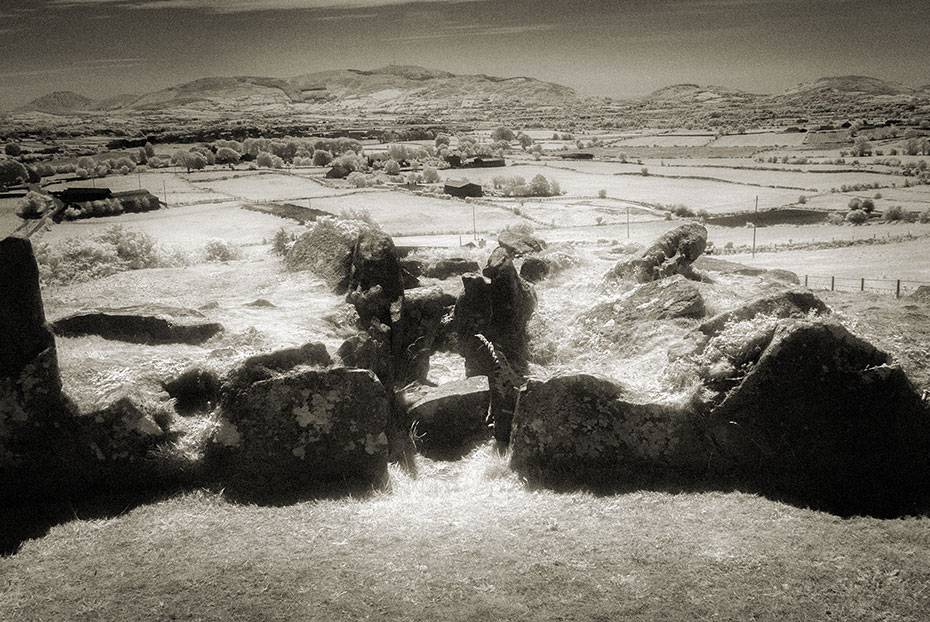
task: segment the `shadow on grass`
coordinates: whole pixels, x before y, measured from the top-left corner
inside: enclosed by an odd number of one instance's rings
[[[24,541],[43,537],[55,526],[74,520],[92,520],[114,518],[140,506],[160,501],[178,494],[181,490],[151,490],[98,491],[75,499],[62,498],[44,501],[37,500],[21,503],[0,506],[0,556],[16,555]]]
[[[930,482],[924,485],[908,484],[896,485],[885,482],[862,486],[862,482],[845,482],[840,476],[831,481],[803,478],[780,480],[770,474],[736,473],[696,473],[685,471],[644,470],[639,472],[606,468],[595,468],[572,472],[566,469],[555,469],[547,473],[521,474],[530,490],[549,490],[560,493],[586,492],[599,496],[608,496],[643,491],[677,494],[728,493],[738,492],[757,495],[772,501],[827,513],[843,518],[859,516],[881,519],[894,519],[909,516],[930,516]]]

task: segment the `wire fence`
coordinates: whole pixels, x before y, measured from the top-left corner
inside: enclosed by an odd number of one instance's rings
[[[930,282],[896,279],[875,279],[809,275],[805,275],[803,281],[805,287],[809,289],[849,292],[868,292],[892,295],[898,298],[915,293],[919,288],[924,287],[930,290]]]

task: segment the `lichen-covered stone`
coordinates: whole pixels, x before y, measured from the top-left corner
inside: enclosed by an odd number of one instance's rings
[[[513,258],[540,252],[547,247],[546,242],[539,238],[529,233],[516,231],[510,229],[506,229],[498,235],[498,242],[500,247],[504,248],[510,257]]]
[[[271,498],[312,492],[334,486],[371,485],[380,482],[386,471],[388,442],[385,431],[388,421],[388,400],[383,386],[369,370],[337,368],[323,370],[301,367],[247,385],[225,386],[220,399],[219,425],[208,447],[206,462],[208,470],[228,487],[250,497]]]
[[[657,280],[676,274],[680,274],[692,280],[700,280],[691,265],[705,250],[707,242],[707,230],[701,225],[694,222],[681,226],[664,234],[638,256],[620,261],[605,275],[605,279],[627,278],[642,283]]]
[[[761,491],[837,512],[888,515],[917,510],[930,496],[930,414],[902,370],[890,364],[889,356],[834,322],[779,319],[758,359],[742,367],[738,378],[708,417],[708,435],[714,440],[716,472],[737,474],[740,481]]]
[[[487,376],[475,376],[433,387],[419,385],[406,390],[402,398],[407,405],[408,421],[414,426],[417,449],[429,458],[454,459],[461,457],[477,442],[488,439],[491,435],[487,423],[489,403],[489,389]]]
[[[503,355],[516,374],[525,375],[528,364],[527,324],[535,309],[537,300],[534,287],[518,275],[512,260],[503,248],[499,247],[492,252],[482,275],[472,274],[463,275],[464,290],[454,307],[453,324],[460,352],[465,360],[466,376],[484,375],[494,379],[496,363],[485,344],[475,335],[481,335],[492,344],[497,354]],[[495,438],[502,443],[508,442],[510,434],[509,414],[513,408],[515,397],[513,392],[500,390],[496,383],[491,384],[491,409]]]
[[[631,325],[644,320],[668,320],[680,318],[696,319],[705,316],[705,304],[702,294],[696,285],[679,274],[672,277],[643,284],[608,302],[600,303],[581,316],[582,321],[596,321],[605,324],[609,322],[621,325]]]
[[[748,302],[734,309],[719,314],[702,324],[698,329],[703,333],[709,335],[719,332],[729,322],[735,322],[747,320],[759,315],[769,315],[782,318],[797,317],[803,317],[811,314],[826,315],[830,313],[830,309],[818,298],[808,290],[785,290],[777,293],[763,296]]]
[[[553,484],[614,486],[658,478],[671,483],[699,462],[706,451],[698,421],[691,410],[682,406],[647,403],[628,397],[625,387],[607,379],[586,374],[557,376],[544,382],[531,379],[515,414],[511,436],[512,468],[534,481]]]

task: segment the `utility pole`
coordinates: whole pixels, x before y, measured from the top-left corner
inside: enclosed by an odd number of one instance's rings
[[[629,240],[630,236],[630,207],[628,204],[627,209],[627,237]]]
[[[163,192],[164,200],[166,208],[168,207],[168,200],[166,188],[166,183],[164,179],[163,180]]]
[[[753,230],[752,253],[752,257],[755,258],[756,238],[756,231],[757,225],[755,221],[757,220],[758,208],[758,195],[756,195],[755,200],[755,212],[756,216],[753,221]]]
[[[478,239],[476,229],[476,210],[475,205],[476,204],[472,203],[473,213],[473,236],[475,241],[479,240]]]

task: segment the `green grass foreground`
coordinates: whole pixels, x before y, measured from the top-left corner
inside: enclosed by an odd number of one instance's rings
[[[526,489],[489,445],[457,463],[442,463],[419,458],[417,478],[391,468],[391,489],[362,498],[311,501],[279,507],[238,505],[213,492],[194,491],[133,508],[107,519],[74,519],[51,528],[44,536],[24,542],[17,553],[0,559],[0,619],[7,621],[46,620],[396,620],[433,622],[447,620],[919,620],[930,610],[930,520],[842,519],[744,494],[642,492],[600,497],[585,493],[564,494]]]

